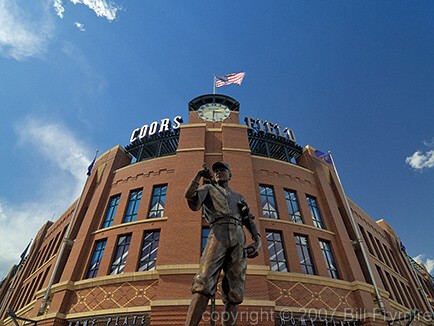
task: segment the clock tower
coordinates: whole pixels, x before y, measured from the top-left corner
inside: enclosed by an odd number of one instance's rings
[[[206,163],[210,167],[215,161],[223,161],[227,162],[236,169],[244,165],[238,163],[246,159],[245,166],[250,164],[250,151],[247,133],[247,126],[240,123],[239,113],[240,103],[234,99],[228,96],[220,94],[208,94],[197,97],[190,101],[188,105],[189,113],[188,123],[181,126],[181,131],[177,153],[178,157],[182,157],[181,161],[187,163],[201,161]],[[196,166],[191,169],[201,168]]]
[[[189,102],[188,109],[189,107],[189,123],[206,123],[207,126],[214,127],[220,126],[222,122],[225,123],[230,123],[239,124],[239,111],[240,105],[238,101],[228,96],[220,94],[208,94],[197,97]]]

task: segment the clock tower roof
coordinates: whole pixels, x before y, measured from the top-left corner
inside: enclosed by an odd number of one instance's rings
[[[189,111],[197,111],[202,105],[212,103],[216,103],[221,104],[226,106],[232,111],[239,111],[240,105],[240,103],[234,99],[226,95],[220,94],[205,94],[207,95],[202,95],[197,97],[190,101],[188,105]]]

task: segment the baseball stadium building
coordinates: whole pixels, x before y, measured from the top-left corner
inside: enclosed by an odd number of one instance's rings
[[[301,147],[297,144],[294,131],[260,117],[240,117],[240,103],[227,95],[209,94],[195,98],[188,103],[188,118],[180,116],[144,124],[131,132],[130,143],[127,147],[115,146],[98,157],[86,182],[81,196],[54,222],[48,221],[36,234],[27,254],[18,265],[12,267],[0,287],[0,325],[28,324],[66,326],[82,326],[183,325],[192,294],[190,289],[209,230],[201,211],[194,212],[189,209],[184,194],[185,188],[204,163],[210,166],[217,161],[227,162],[231,166],[232,178],[229,186],[246,197],[261,235],[263,245],[259,256],[248,261],[244,302],[239,306],[238,325],[328,325],[332,326],[412,324],[417,325],[433,325],[433,280],[427,270],[409,257],[391,226],[384,220],[375,221],[345,194],[330,154],[321,153],[310,146]],[[224,318],[220,287],[199,325],[219,325]]]

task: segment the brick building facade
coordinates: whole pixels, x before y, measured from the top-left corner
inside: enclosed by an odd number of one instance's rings
[[[229,162],[232,172],[231,188],[245,196],[256,219],[263,245],[261,254],[248,262],[245,300],[240,307],[238,325],[387,325],[389,320],[407,317],[414,308],[420,310],[412,325],[433,325],[433,281],[426,269],[413,261],[402,249],[398,236],[385,220],[375,221],[351,200],[346,204],[345,195],[331,163],[315,154],[315,149],[309,146],[302,148],[296,144],[293,132],[252,118],[240,119],[239,102],[225,95],[204,95],[190,101],[188,122],[181,125],[179,116],[170,123],[166,120],[136,129],[131,136],[132,143],[125,148],[116,146],[102,154],[97,160],[81,196],[56,222],[47,222],[37,234],[23,265],[13,267],[0,288],[0,325],[12,325],[13,321],[6,311],[8,307],[19,317],[37,321],[37,325],[182,325],[191,298],[190,287],[197,269],[202,247],[208,228],[200,213],[190,211],[183,195],[186,186],[205,161],[210,167],[215,160]],[[220,325],[222,305],[220,291],[216,294],[214,320]],[[201,325],[210,325],[211,314],[208,310]]]

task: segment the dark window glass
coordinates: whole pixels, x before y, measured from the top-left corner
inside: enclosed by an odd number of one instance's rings
[[[405,305],[402,298],[402,294],[403,294],[401,290],[400,289],[399,284],[397,280],[394,276],[392,276],[393,282],[394,280],[393,286],[395,287],[396,291],[396,298],[399,304]]]
[[[310,251],[310,249],[307,237],[299,235],[295,236],[296,245],[301,267],[303,273],[307,274],[311,274],[313,275],[315,274],[315,270],[312,259]]]
[[[399,275],[400,271],[396,263],[394,255],[391,249],[389,247],[389,253],[388,251],[390,260],[391,261],[395,270]]]
[[[307,202],[310,209],[311,214],[314,226],[318,228],[324,229],[324,225],[319,211],[317,203],[315,198],[310,196],[307,196]]]
[[[408,293],[406,292],[406,288],[403,282],[401,281],[399,281],[399,283],[401,290],[403,300],[406,306],[407,307],[411,307],[412,305],[408,296]]]
[[[384,243],[380,243],[382,244],[382,247],[380,247],[384,258],[385,260],[386,265],[387,265],[392,268],[392,267],[391,263],[389,259],[388,252],[387,248]]]
[[[391,294],[394,299],[394,300],[398,300],[397,290],[394,284],[390,275],[387,271],[384,271],[387,279],[388,280],[390,285],[390,290],[391,288],[392,292]]]
[[[370,253],[370,254],[374,255],[374,253],[370,243],[366,235],[364,228],[360,225],[359,224],[359,228],[361,232],[363,239],[366,245],[367,246]]]
[[[142,190],[131,191],[129,198],[129,200],[126,212],[124,217],[123,222],[131,222],[136,220],[138,210],[140,202],[142,195]]]
[[[386,261],[384,255],[383,249],[382,249],[380,241],[375,237],[374,238],[376,243],[376,247],[378,251],[378,256],[382,262],[386,263]]]
[[[270,186],[260,185],[259,187],[261,200],[261,204],[263,212],[263,217],[268,218],[273,218],[277,219],[279,217],[278,216],[275,199],[273,188]]]
[[[384,280],[384,276],[381,269],[378,265],[375,265],[376,268],[382,282],[384,289],[390,293],[390,291],[387,283],[385,279]]]
[[[144,237],[143,244],[141,252],[141,258],[140,258],[138,271],[146,271],[155,269],[158,247],[159,245],[160,231],[152,231],[150,232],[145,232]]]
[[[330,243],[325,241],[320,241],[320,247],[322,251],[323,257],[324,257],[328,273],[330,277],[335,279],[339,279],[339,275],[337,269],[333,254],[332,252]]]
[[[286,190],[284,190],[285,198],[287,205],[289,214],[292,222],[299,223],[303,223],[303,222],[296,194],[294,191]]]
[[[287,272],[288,270],[285,254],[282,241],[281,233],[268,231],[266,233],[268,249],[269,254],[270,258],[270,267],[271,271],[276,271]]]
[[[208,237],[208,236],[210,232],[210,228],[208,227],[204,227],[202,228],[201,247],[201,254],[204,251]]]
[[[96,243],[95,248],[90,262],[87,274],[86,273],[86,278],[92,278],[96,277],[99,267],[104,251],[106,244],[106,240],[101,240],[97,242]]]
[[[110,272],[111,275],[116,274],[120,274],[124,272],[124,268],[126,263],[126,259],[128,254],[131,238],[131,233],[130,235],[126,235],[118,237],[118,241],[115,253],[111,267]]]
[[[413,296],[412,295],[408,286],[409,285],[405,285],[404,288],[406,292],[407,296],[409,299],[411,306],[409,307],[416,307]]]
[[[118,204],[120,199],[120,195],[117,195],[110,198],[110,200],[109,205],[107,209],[102,227],[103,228],[109,227],[112,225]]]
[[[375,256],[377,256],[381,261],[382,259],[382,258],[380,254],[379,250],[373,236],[372,235],[368,230],[367,233],[371,241],[371,243],[373,246],[375,252]]]
[[[158,186],[154,186],[153,189],[153,194],[152,194],[150,210],[148,216],[150,218],[163,217],[164,215],[164,210],[166,199],[167,185],[160,185]]]

